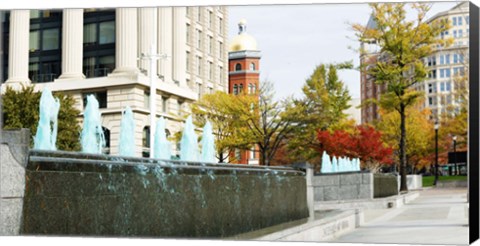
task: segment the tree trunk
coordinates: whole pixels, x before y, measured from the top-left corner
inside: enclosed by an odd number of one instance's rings
[[[406,192],[408,191],[406,175],[407,168],[406,157],[406,121],[405,106],[402,102],[400,105],[400,130],[401,131],[400,138],[399,154],[400,174],[400,191],[402,192]]]

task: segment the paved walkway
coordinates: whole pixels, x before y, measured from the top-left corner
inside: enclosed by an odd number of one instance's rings
[[[338,238],[332,242],[365,243],[426,244],[441,244],[468,245],[468,216],[467,189],[437,189],[433,188],[420,191],[420,196],[410,203],[400,208],[394,209],[378,209],[365,211],[365,224],[353,231]]]

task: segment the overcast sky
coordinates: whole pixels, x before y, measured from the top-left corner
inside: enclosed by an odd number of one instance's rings
[[[359,55],[351,48],[359,48],[359,43],[355,40],[354,33],[347,23],[356,23],[367,24],[371,11],[368,5],[359,3],[349,4],[343,4],[321,4],[234,6],[229,7],[229,38],[233,38],[238,32],[238,21],[243,18],[247,20],[247,33],[253,36],[257,41],[257,45],[262,55],[260,65],[261,81],[268,79],[274,83],[277,99],[292,95],[301,97],[301,88],[316,66],[322,63],[338,63],[352,60],[355,66],[359,66]],[[353,98],[360,98],[360,74],[357,70],[339,71],[339,76],[346,84]],[[444,2],[440,3],[433,3],[429,16],[433,16],[436,13],[447,10],[456,5],[459,2]]]

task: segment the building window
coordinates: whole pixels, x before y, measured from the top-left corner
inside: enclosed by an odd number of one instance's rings
[[[186,26],[186,38],[187,44],[190,44],[191,43],[190,38],[190,24],[187,23]]]
[[[251,62],[253,63],[250,63],[250,69],[251,71],[255,71],[255,63]]]
[[[197,74],[200,75],[201,75],[202,65],[202,58],[199,56],[197,56]]]
[[[213,38],[214,37],[210,36],[208,38],[208,54],[212,54],[213,50]]]
[[[87,102],[87,97],[88,95],[92,95],[96,98],[97,102],[98,100],[99,108],[107,108],[107,91],[99,91],[97,92],[90,92],[84,93],[82,94],[83,102],[83,106],[85,109]]]
[[[110,152],[110,130],[107,128],[102,126],[103,135],[104,135],[105,144],[105,148],[103,149],[103,153],[105,154],[109,154]]]
[[[197,88],[198,98],[200,99],[202,95],[202,85],[199,83],[197,83]]]
[[[115,22],[113,21],[109,21],[107,22],[103,22],[99,23],[99,44],[110,44],[115,42]]]
[[[429,105],[429,106],[433,106],[433,98],[432,97],[428,97]]]
[[[167,97],[163,97],[162,95],[162,112],[164,113],[168,113],[168,99]]]
[[[223,57],[223,44],[222,42],[218,42],[218,57],[221,58]]]
[[[177,107],[178,115],[183,115],[183,103],[185,102],[178,100],[177,103]]]
[[[208,62],[208,72],[209,70],[208,74],[208,78],[209,80],[213,80],[213,70],[214,72],[213,67],[214,67],[212,62]]]
[[[212,16],[213,18],[213,13],[212,11],[208,11],[208,18],[209,28],[212,28],[213,24],[213,20]]]
[[[241,153],[240,149],[235,149],[235,158],[237,162],[240,162],[241,160]]]
[[[222,24],[223,20],[223,19],[219,17],[218,20],[218,32],[221,34],[223,31],[223,22]]]
[[[202,39],[202,32],[201,30],[197,30],[197,48],[199,48],[200,50],[202,43],[201,44]]]
[[[239,84],[239,93],[243,93],[243,84]]]
[[[144,108],[149,109],[150,109],[150,92],[148,91],[144,91]]]
[[[236,83],[233,87],[233,93],[234,95],[238,95],[238,86]]]
[[[460,25],[458,26],[463,25],[462,19],[463,20],[462,16],[458,16],[460,17],[457,17],[457,25]]]
[[[186,70],[189,71],[190,71],[190,52],[187,51],[186,54]]]
[[[97,25],[96,23],[92,23],[90,24],[86,24],[84,25],[83,34],[83,44],[84,46],[95,45],[97,40]]]
[[[457,19],[458,18],[454,17],[452,19],[452,25],[455,26],[457,25]]]
[[[201,6],[200,8],[199,6],[198,9],[197,22],[200,22],[201,21],[201,17],[203,16],[201,16],[202,10]]]
[[[142,135],[142,146],[145,148],[150,148],[150,126],[146,126],[143,128]]]
[[[437,85],[436,87],[437,84],[435,83],[431,83],[429,84],[428,85],[428,93],[433,93],[437,92],[437,87],[436,89]]]
[[[446,83],[446,91],[451,91],[451,83],[452,82],[448,81]]]
[[[445,84],[446,83],[442,82],[440,84],[440,91],[443,92],[445,91]]]
[[[235,66],[235,71],[241,71],[242,69],[242,67],[240,63],[237,63]]]

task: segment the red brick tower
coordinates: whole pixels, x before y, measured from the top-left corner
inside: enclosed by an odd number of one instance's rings
[[[252,94],[256,93],[259,88],[259,77],[260,73],[259,64],[261,56],[259,50],[257,50],[256,40],[250,35],[246,33],[246,21],[242,19],[239,23],[239,33],[231,41],[229,51],[229,93],[237,95],[241,93],[245,93]],[[258,147],[254,146],[251,150],[236,150],[235,153],[231,153],[230,156],[237,160],[233,163],[244,164],[258,164],[259,155],[258,152]]]

